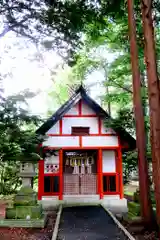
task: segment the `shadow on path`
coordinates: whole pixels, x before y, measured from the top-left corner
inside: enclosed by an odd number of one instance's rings
[[[115,239],[124,240],[128,240],[128,237],[124,235],[124,234],[117,226],[112,219],[102,207],[96,206],[85,206],[81,207],[72,207],[64,208],[62,213],[61,218],[57,240],[86,240],[84,239],[91,240],[117,240]]]

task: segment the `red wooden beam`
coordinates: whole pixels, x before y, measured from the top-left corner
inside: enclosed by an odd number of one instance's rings
[[[82,149],[82,136],[79,136],[79,145]]]
[[[118,171],[119,175],[118,184],[119,189],[120,199],[124,198],[123,182],[123,171],[122,158],[122,154],[120,146],[118,149]]]
[[[63,125],[62,127],[63,122],[62,124],[62,119],[60,119],[59,122],[59,135],[62,135],[62,131]]]
[[[84,114],[78,115],[73,115],[75,114],[69,115],[67,115],[67,114],[62,117],[64,118],[87,118],[89,117],[93,118],[97,118],[97,115],[93,114],[88,114],[84,115]],[[80,106],[79,109],[79,114],[81,113],[81,109],[80,111],[81,107],[81,105],[78,106]]]
[[[98,135],[101,135],[102,133],[102,122],[100,116],[98,119]]]
[[[82,116],[82,100],[80,100],[79,103],[78,108],[79,112],[79,116]]]
[[[87,150],[98,150],[100,148],[106,150],[115,150],[119,148],[119,146],[107,146],[93,147],[86,147],[88,146],[84,147],[78,147],[80,146],[76,147],[63,147],[63,150],[84,150],[82,149]],[[61,147],[55,146],[54,147],[48,146],[50,147],[45,147],[44,150],[51,149],[58,149]]]
[[[59,187],[60,185],[59,194],[59,200],[62,200],[63,198],[63,151],[61,148],[59,151]]]
[[[38,174],[38,200],[41,200],[44,192],[44,160],[39,160],[38,165],[38,171],[39,169]]]
[[[113,133],[114,134],[110,133],[101,134],[97,133],[99,134],[95,134],[83,135],[86,136],[117,136],[117,135]],[[70,134],[61,134],[63,135],[57,134],[47,134],[47,136],[62,136],[66,137],[70,136],[74,136],[76,135]],[[99,126],[99,129],[101,132],[100,128]]]
[[[99,191],[100,199],[103,199],[103,181],[102,166],[102,149],[99,149],[98,152],[98,187]]]

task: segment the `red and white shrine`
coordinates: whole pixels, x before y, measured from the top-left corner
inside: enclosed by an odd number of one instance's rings
[[[47,136],[46,140],[43,143],[44,155],[44,159],[39,161],[38,190],[38,199],[42,201],[47,206],[61,203],[102,203],[107,205],[111,208],[118,207],[119,211],[127,207],[127,203],[123,196],[123,180],[122,157],[122,150],[130,150],[135,148],[135,140],[122,128],[115,131],[113,129],[107,128],[107,121],[110,117],[95,101],[88,96],[84,88],[81,86],[66,103],[37,130],[37,134],[42,134]]]

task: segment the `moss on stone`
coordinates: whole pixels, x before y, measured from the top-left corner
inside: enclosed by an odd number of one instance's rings
[[[22,187],[18,193],[16,195],[14,199],[14,205],[17,206],[32,206],[37,204],[37,198],[36,194],[32,188],[30,187]]]
[[[28,215],[29,217],[29,219],[40,219],[42,215],[42,209],[41,205],[38,205],[37,202],[37,196],[33,189],[30,187],[25,186],[27,187],[22,187],[19,192],[15,195],[14,202],[14,207],[9,209],[10,208],[7,208],[6,213],[6,218],[9,219],[26,219]]]
[[[30,215],[30,219],[40,219],[42,215],[42,211],[41,206],[37,205],[38,206],[17,206],[11,209],[7,209],[6,214],[6,218],[9,219],[26,219],[28,215],[29,217]]]
[[[6,211],[6,218],[9,219],[15,219],[16,217],[16,209],[14,208],[7,208]]]

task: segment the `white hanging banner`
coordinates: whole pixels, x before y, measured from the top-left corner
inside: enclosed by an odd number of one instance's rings
[[[84,163],[82,163],[81,168],[81,174],[85,174],[85,167]]]

